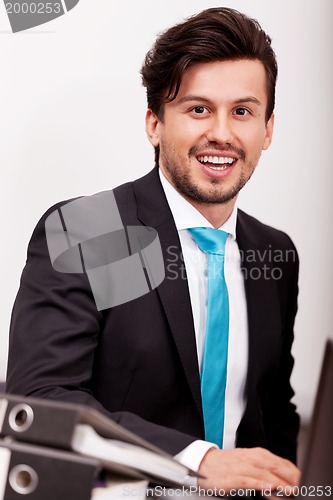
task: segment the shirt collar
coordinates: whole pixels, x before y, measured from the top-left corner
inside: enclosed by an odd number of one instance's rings
[[[196,227],[213,227],[209,221],[174,188],[166,178],[160,168],[159,170],[159,174],[162,185],[178,231]],[[219,229],[229,233],[234,240],[236,237],[237,207],[235,206],[229,218]]]

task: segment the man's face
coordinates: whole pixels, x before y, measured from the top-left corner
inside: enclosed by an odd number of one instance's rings
[[[178,95],[174,101],[165,104],[164,109],[163,122],[148,109],[146,120],[148,137],[153,146],[159,145],[160,149],[159,165],[166,177],[177,190],[191,202],[200,203],[225,203],[233,199],[250,178],[257,164],[262,150],[267,149],[271,141],[273,125],[273,115],[266,124],[265,117],[267,102],[265,69],[260,61],[243,60],[203,63],[198,64],[188,69],[184,74]]]

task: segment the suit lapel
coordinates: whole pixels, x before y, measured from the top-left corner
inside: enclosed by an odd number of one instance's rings
[[[252,390],[256,390],[259,380],[265,380],[265,373],[269,372],[275,364],[279,347],[279,338],[281,334],[281,317],[279,305],[277,285],[273,269],[274,264],[269,256],[270,245],[266,242],[261,242],[256,234],[249,218],[239,210],[237,225],[237,240],[241,254],[247,304],[249,336],[249,357],[247,385],[248,389],[248,397],[253,396]]]
[[[164,257],[166,275],[164,280],[157,290],[179,354],[187,380],[199,413],[203,420],[202,413],[200,382],[193,318],[186,274],[178,233],[160,181],[157,168],[141,179],[134,182],[134,188],[138,209],[138,218],[143,224],[155,228],[158,233]]]

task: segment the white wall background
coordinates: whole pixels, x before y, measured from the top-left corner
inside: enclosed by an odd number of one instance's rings
[[[329,0],[225,0],[217,1],[182,0],[163,2],[152,0],[131,1],[109,0],[81,0],[77,6],[66,15],[47,24],[22,33],[12,34],[3,3],[0,4],[0,143],[2,244],[1,250],[0,380],[5,377],[10,314],[25,261],[27,243],[38,218],[52,203],[75,196],[94,193],[142,175],[151,169],[154,155],[144,133],[145,93],[140,83],[139,70],[145,54],[150,47],[157,33],[185,17],[205,8],[221,5],[233,7],[257,18],[273,39],[280,70],[277,95],[275,138],[270,150],[264,154],[256,174],[240,196],[240,206],[263,221],[286,231],[292,236],[298,248],[301,260],[300,295],[294,350],[296,361],[293,382],[297,394],[296,401],[302,414],[307,418],[311,411],[325,339],[333,335],[332,224],[332,175],[333,111],[332,32],[333,2]]]

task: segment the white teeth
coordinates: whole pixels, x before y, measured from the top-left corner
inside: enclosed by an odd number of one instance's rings
[[[213,166],[215,167],[209,167],[215,170],[221,171],[226,169],[229,168],[228,165],[226,165],[222,167]]]
[[[198,159],[201,163],[210,163],[220,165],[225,165],[226,163],[226,166],[230,165],[235,162],[235,158],[229,157],[208,156],[207,156],[199,156]]]

